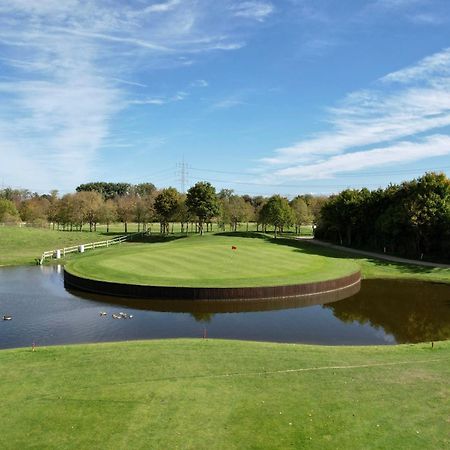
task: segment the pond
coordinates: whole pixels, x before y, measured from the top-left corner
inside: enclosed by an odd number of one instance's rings
[[[46,345],[145,339],[186,337],[193,338],[217,338],[334,345],[362,345],[408,343],[450,339],[450,286],[445,284],[390,280],[363,280],[360,292],[341,300],[313,305],[304,300],[245,302],[210,302],[129,300],[65,290],[61,266],[0,268],[0,317],[7,314],[13,318],[9,321],[0,320],[0,348],[28,347],[34,343],[39,346]],[[112,315],[122,312],[134,318],[113,319]],[[99,312],[107,312],[104,317]]]

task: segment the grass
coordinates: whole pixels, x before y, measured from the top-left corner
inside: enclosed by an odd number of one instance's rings
[[[294,448],[317,449],[449,449],[450,342],[436,343],[433,350],[429,344],[386,347],[325,347],[198,339],[67,346],[1,351],[0,362],[2,381],[0,385],[2,427],[0,447],[4,449],[28,448],[67,449],[93,448],[100,449],[265,449]]]
[[[73,258],[68,265],[69,271],[93,279],[111,279],[128,283],[172,285],[176,282],[180,285],[196,285],[200,282],[204,285],[261,285],[291,283],[316,280],[318,276],[324,278],[338,276],[339,271],[352,270],[356,267],[361,269],[363,278],[370,279],[415,279],[425,281],[450,283],[450,269],[429,267],[385,261],[318,246],[306,241],[300,241],[289,239],[272,239],[268,237],[251,233],[223,233],[223,235],[193,236],[176,241],[153,243],[130,244]],[[231,245],[237,245],[239,250],[235,253],[231,252]],[[219,272],[222,278],[216,278]]]
[[[43,252],[69,246],[103,240],[124,234],[124,226],[120,223],[110,224],[109,233],[106,232],[106,225],[97,225],[97,231],[92,233],[88,231],[88,226],[84,227],[83,231],[62,231],[52,230],[48,228],[34,228],[11,226],[0,226],[0,266],[5,266],[35,264],[35,259],[39,257]],[[138,232],[138,226],[135,222],[128,224],[128,232]],[[311,235],[311,227],[306,226],[301,229],[302,235]],[[180,223],[173,223],[173,233],[179,233],[181,228]],[[159,224],[153,223],[150,227],[153,233],[159,233]],[[239,230],[246,231],[246,224],[240,224]],[[255,224],[250,224],[250,231],[255,230]],[[217,225],[214,224],[213,230],[217,232]]]
[[[90,233],[86,231],[79,232],[57,231],[41,228],[0,227],[0,266],[17,265],[35,264],[35,259],[40,257],[43,252],[46,251],[78,244],[104,240],[114,237],[118,233],[112,233],[106,234],[106,232],[100,231]]]
[[[425,281],[436,282],[450,283],[450,269],[446,268],[436,268],[425,266],[392,262],[369,257],[359,256],[352,253],[318,246],[308,242],[304,242],[295,243],[305,252],[333,258],[339,258],[346,261],[351,260],[355,262],[360,267],[363,278],[368,279],[413,279]]]
[[[69,261],[66,267],[69,272],[88,278],[134,284],[142,284],[164,286],[192,286],[225,287],[285,285],[317,281],[336,278],[355,272],[358,268],[354,262],[307,253],[295,246],[276,244],[292,242],[285,239],[272,240],[253,234],[248,235],[230,234],[214,234],[216,235],[197,236],[150,243],[130,244],[75,257]],[[238,250],[232,250],[232,246],[236,246]],[[253,239],[240,236],[253,236]]]

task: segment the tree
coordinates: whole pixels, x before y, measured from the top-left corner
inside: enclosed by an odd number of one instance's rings
[[[260,213],[261,215],[261,223],[274,226],[274,237],[277,238],[277,232],[283,232],[284,227],[291,226],[294,219],[292,210],[287,199],[282,197],[279,195],[273,195],[261,209]]]
[[[0,198],[0,222],[17,222],[19,219],[19,214],[15,205],[13,201],[2,198]]]
[[[161,225],[161,232],[167,234],[169,231],[169,223],[173,218],[178,209],[178,205],[180,198],[178,191],[172,187],[164,189],[156,196],[154,205],[156,213],[158,214]]]
[[[219,207],[215,189],[209,182],[198,182],[188,190],[186,198],[186,204],[190,212],[194,215],[198,217],[200,235],[203,235],[203,226],[204,222],[218,215],[219,211]]]
[[[98,212],[98,218],[100,223],[105,223],[107,227],[106,231],[109,233],[109,228],[110,224],[114,222],[117,218],[117,208],[116,204],[113,200],[109,199],[102,204]]]
[[[96,191],[102,195],[104,199],[112,199],[116,197],[121,197],[129,194],[131,186],[129,183],[119,183],[97,182],[92,182],[88,183],[79,185],[76,189],[77,192],[86,191]]]
[[[296,234],[301,233],[301,226],[304,225],[311,224],[313,220],[313,217],[309,210],[308,206],[305,200],[301,197],[297,197],[291,202],[291,206],[294,216],[294,222],[296,230]]]
[[[145,182],[147,183],[141,183],[136,185],[132,187],[133,192],[138,196],[142,198],[150,195],[150,196],[154,194],[157,190],[157,189],[153,183]]]
[[[81,213],[83,218],[83,222],[89,223],[89,229],[91,233],[94,230],[98,221],[99,212],[101,207],[103,203],[103,199],[100,193],[93,191],[83,191],[75,193],[75,200]]]
[[[248,204],[242,197],[236,195],[232,195],[229,199],[227,204],[228,210],[228,214],[230,223],[234,231],[237,231],[237,228],[240,222],[245,221],[249,217],[249,213]]]
[[[156,191],[152,191],[151,193],[140,196],[137,196],[136,201],[135,214],[136,220],[138,223],[138,230],[139,232],[141,223],[145,232],[147,228],[147,224],[153,220],[155,213],[154,207]]]
[[[188,230],[188,225],[189,221],[192,221],[193,217],[193,216],[188,209],[186,203],[186,195],[181,193],[178,204],[177,209],[174,215],[175,220],[179,221],[181,225],[181,233],[185,233],[185,226],[186,228],[186,233]]]
[[[127,196],[117,197],[117,214],[119,219],[124,225],[124,232],[127,233],[128,231],[128,222],[132,220],[134,217],[135,212],[136,198],[132,196],[128,195]]]
[[[45,223],[47,219],[47,216],[50,205],[50,201],[46,197],[42,196],[33,196],[32,198],[24,200],[22,202],[19,210],[22,221],[30,223]]]

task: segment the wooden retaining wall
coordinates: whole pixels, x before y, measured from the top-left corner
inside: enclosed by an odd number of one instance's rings
[[[131,298],[162,299],[189,300],[228,300],[286,298],[311,296],[343,289],[360,284],[361,278],[360,271],[347,276],[336,279],[317,282],[294,285],[230,288],[211,288],[156,286],[126,284],[93,280],[77,276],[64,270],[64,282],[67,287],[98,294]]]

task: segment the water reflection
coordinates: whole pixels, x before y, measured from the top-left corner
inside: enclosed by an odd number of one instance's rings
[[[431,283],[405,282],[380,280],[366,281],[362,283],[360,292],[346,299],[338,297],[257,301],[189,302],[130,300],[92,295],[65,290],[60,267],[43,266],[43,267],[0,268],[0,317],[5,314],[13,317],[13,321],[0,321],[0,348],[38,345],[140,339],[186,337],[202,338],[206,328],[208,337],[281,342],[296,342],[335,345],[347,344],[352,345],[385,344],[450,339],[450,286]],[[113,320],[111,314],[122,311],[135,316],[130,320]],[[100,311],[106,311],[108,316],[100,316]]]
[[[66,287],[67,291],[80,298],[102,302],[119,307],[124,307],[141,310],[178,313],[189,313],[195,318],[199,318],[200,321],[205,321],[206,316],[211,318],[214,314],[223,313],[233,313],[256,312],[282,310],[294,308],[301,308],[325,304],[342,300],[354,295],[360,291],[361,283],[357,283],[352,286],[340,290],[307,296],[297,297],[266,299],[232,300],[172,300],[164,299],[160,300],[150,299],[138,299],[108,296],[85,292]]]
[[[362,325],[370,324],[374,329],[382,329],[384,333],[391,334],[397,343],[410,343],[450,339],[450,287],[444,284],[386,280],[366,280],[362,291],[354,296],[336,303],[323,306],[332,310],[335,317],[346,323],[352,323],[356,322]]]

